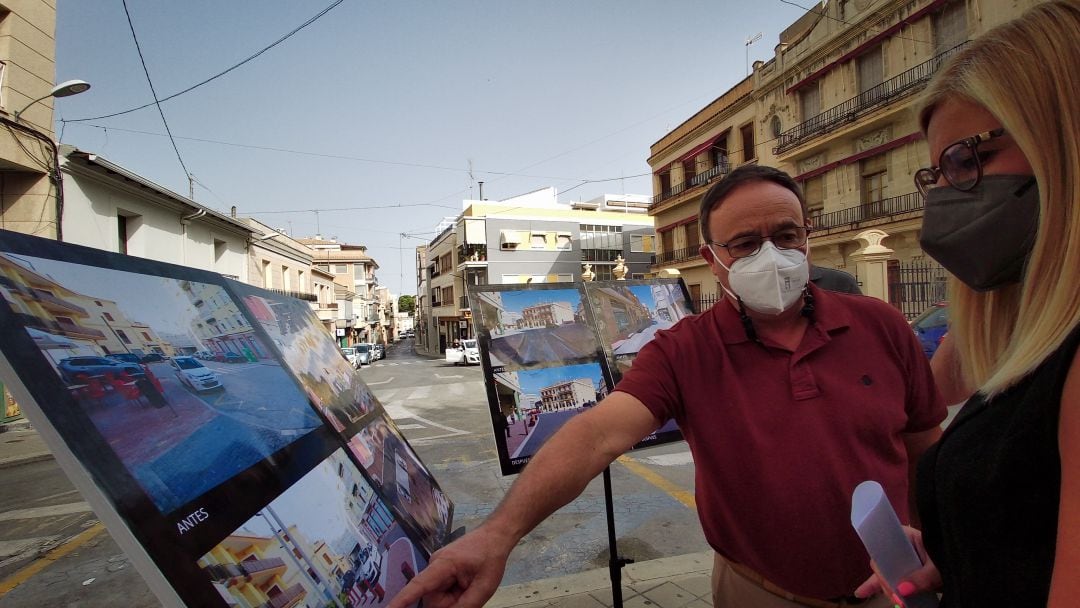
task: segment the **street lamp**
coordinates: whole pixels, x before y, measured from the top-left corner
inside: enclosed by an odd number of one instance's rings
[[[750,72],[749,53],[749,49],[750,45],[762,38],[762,33],[760,32],[751,37],[746,39],[745,43],[746,51],[746,72],[749,77]]]
[[[20,110],[14,113],[13,117],[16,122],[19,120],[19,116],[31,106],[38,102],[51,97],[63,97],[75,95],[86,91],[92,86],[86,81],[76,79],[63,82],[57,85],[46,95],[33,100]]]

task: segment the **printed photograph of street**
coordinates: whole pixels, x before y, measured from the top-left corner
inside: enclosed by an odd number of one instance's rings
[[[70,395],[161,512],[167,513],[194,499],[322,425],[317,415],[221,286],[9,254],[0,254],[0,293],[39,348]],[[45,403],[43,409],[69,405]]]
[[[679,284],[675,281],[668,283],[634,284],[620,284],[608,282],[598,284],[586,283],[586,289],[601,341],[605,349],[614,358],[616,370],[620,375],[629,369],[638,352],[654,337],[657,331],[670,328],[681,319],[693,313]]]
[[[518,291],[478,291],[483,328],[490,337],[489,358],[493,368],[519,369],[546,363],[578,361],[595,357],[599,347],[593,331],[586,323],[582,292],[577,289],[527,289]]]
[[[526,371],[498,372],[494,374],[499,403],[495,418],[496,424],[495,433],[496,441],[504,445],[511,467],[520,467],[527,463],[549,437],[571,418],[599,402],[608,393],[600,365],[596,362]]]
[[[223,606],[313,606],[384,607],[427,563],[422,554],[409,538],[367,481],[342,451],[338,450],[199,559],[198,563],[220,594]]]
[[[285,364],[299,380],[312,403],[324,413],[334,429],[340,433],[374,409],[377,401],[355,370],[341,354],[332,337],[326,332],[306,302],[262,291],[256,295],[250,287],[240,283],[232,283],[233,288],[245,294],[243,300],[245,307],[260,324],[279,348]]]
[[[441,546],[450,525],[451,505],[450,500],[393,423],[382,417],[377,417],[348,442],[349,448],[358,459],[392,507],[409,518],[413,526],[424,535],[418,541],[427,551],[433,552]]]

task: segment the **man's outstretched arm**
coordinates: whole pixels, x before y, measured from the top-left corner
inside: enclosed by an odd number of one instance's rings
[[[573,418],[551,437],[529,463],[494,512],[478,528],[433,554],[428,567],[417,575],[392,601],[388,608],[406,608],[423,598],[425,608],[464,607],[480,607],[492,596],[500,583],[509,554],[521,538],[552,513],[578,496],[592,479],[620,455],[656,429],[660,423],[638,399],[622,392],[614,392],[593,408]]]

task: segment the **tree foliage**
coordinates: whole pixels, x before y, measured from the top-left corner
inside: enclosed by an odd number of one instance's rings
[[[411,295],[400,295],[398,302],[398,311],[412,314],[415,310],[415,296]]]

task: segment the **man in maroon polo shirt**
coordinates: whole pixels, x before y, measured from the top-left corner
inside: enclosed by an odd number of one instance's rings
[[[399,608],[424,597],[425,607],[482,606],[498,586],[510,551],[531,528],[575,497],[608,464],[671,417],[678,421],[695,459],[697,505],[705,536],[715,551],[714,606],[786,608],[796,606],[890,606],[882,596],[864,602],[851,593],[870,574],[868,559],[848,520],[851,493],[857,484],[870,478],[881,482],[903,521],[910,522],[909,489],[917,457],[940,436],[939,425],[946,413],[927,361],[903,317],[890,306],[872,298],[824,291],[809,283],[806,209],[799,187],[785,172],[752,164],[738,168],[704,195],[700,215],[704,242],[701,251],[726,294],[724,302],[661,333],[643,349],[616,390],[595,407],[566,423],[531,461],[497,509],[480,527],[433,555],[429,565],[390,605]]]

